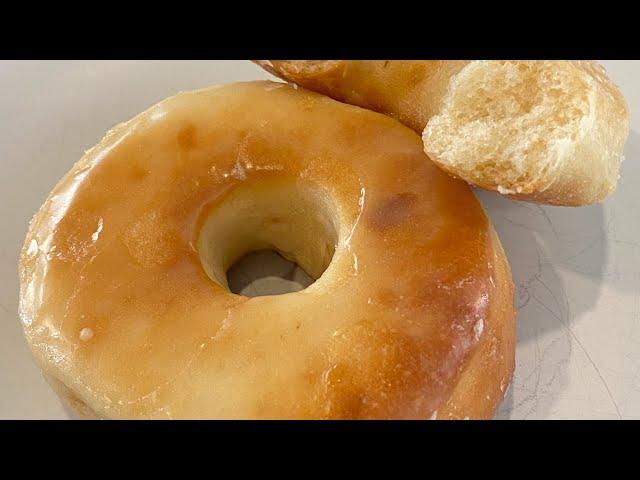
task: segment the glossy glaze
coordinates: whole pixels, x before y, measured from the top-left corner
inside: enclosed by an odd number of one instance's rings
[[[34,356],[61,394],[99,417],[120,418],[428,418],[439,415],[454,418],[492,416],[513,370],[513,308],[509,267],[484,212],[467,186],[441,173],[424,155],[419,136],[390,118],[281,84],[257,82],[206,89],[169,98],[111,132],[60,181],[31,223],[20,260],[21,319]],[[269,216],[269,240],[276,243],[309,270],[326,271],[306,290],[279,296],[247,298],[233,294],[207,270],[209,261],[223,272],[229,262],[246,251],[233,251],[233,241],[221,247],[225,260],[204,260],[200,248],[217,249],[201,235],[205,225],[215,225],[239,194],[262,205],[289,190],[291,205],[303,205],[308,215]],[[295,241],[319,214],[317,234],[307,241]],[[289,244],[275,234],[280,231],[293,238]],[[313,260],[321,250],[331,261]]]

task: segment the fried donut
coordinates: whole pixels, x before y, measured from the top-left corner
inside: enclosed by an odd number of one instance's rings
[[[598,202],[615,190],[624,147],[629,131],[629,113],[624,97],[596,61],[507,61],[379,60],[349,61],[345,60],[297,61],[275,60],[256,62],[273,74],[334,98],[393,116],[422,135],[426,154],[445,171],[472,184],[513,198],[557,205],[576,206]]]
[[[490,222],[467,185],[447,176],[426,159],[419,136],[391,118],[280,83],[252,82],[204,89],[171,97],[111,131],[62,178],[31,222],[20,260],[20,316],[32,354],[59,396],[82,416],[94,418],[241,418],[245,419],[488,418],[493,415],[509,383],[514,365],[514,313],[511,277],[507,261]],[[249,298],[228,291],[226,270],[245,253],[266,248],[274,249],[296,262],[317,281],[301,292]]]

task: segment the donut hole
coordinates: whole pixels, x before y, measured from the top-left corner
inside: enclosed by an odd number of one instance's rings
[[[307,274],[298,264],[285,258],[276,251],[272,250],[262,250],[248,253],[242,257],[231,266],[227,272],[228,289],[233,293],[249,297],[284,294],[302,290],[314,283],[314,279]]]
[[[286,283],[292,291],[306,288],[319,279],[332,261],[338,240],[335,211],[328,194],[318,187],[280,179],[263,179],[255,182],[245,181],[211,206],[205,214],[197,241],[197,247],[204,270],[211,279],[230,292],[248,296],[274,295],[287,293]],[[261,279],[263,286],[270,283],[272,288],[246,288],[253,280]],[[296,265],[304,271],[305,276],[295,272]],[[282,282],[273,281],[267,277],[281,277]],[[280,260],[274,259],[274,252],[281,256]],[[300,288],[293,285],[298,280]]]

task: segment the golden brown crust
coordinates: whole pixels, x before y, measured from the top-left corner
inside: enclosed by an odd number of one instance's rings
[[[392,116],[417,132],[422,132],[428,120],[439,111],[441,101],[445,94],[449,78],[466,65],[467,61],[375,60],[337,60],[315,61],[262,60],[255,62],[271,73],[283,79],[300,85],[311,90],[327,95],[337,100],[366,108]]]
[[[522,184],[513,176],[514,188],[505,188],[502,177],[489,173],[482,173],[471,168],[462,168],[460,164],[473,161],[466,158],[448,158],[449,147],[437,148],[431,137],[451,136],[451,142],[455,141],[456,131],[443,133],[444,129],[431,130],[436,128],[430,120],[442,113],[444,103],[460,73],[489,62],[443,61],[398,61],[370,60],[362,61],[261,61],[257,62],[272,73],[284,79],[339,100],[390,115],[420,133],[425,132],[424,141],[427,154],[445,171],[482,188],[499,192],[517,199],[560,205],[575,206],[598,202],[615,189],[621,157],[629,126],[627,106],[621,93],[607,77],[603,68],[595,62],[554,62],[559,68],[572,70],[575,83],[585,82],[590,111],[573,131],[571,138],[558,147],[550,146],[548,155],[529,168],[528,175],[536,176],[533,182]],[[501,98],[503,91],[489,91],[490,96]],[[526,142],[529,135],[525,134],[522,141]],[[555,168],[546,168],[551,162]],[[544,171],[543,175],[535,175],[540,171]],[[532,84],[529,91],[537,86]]]
[[[511,281],[503,252],[488,220],[468,186],[445,175],[425,158],[419,136],[387,117],[281,84],[253,82],[184,93],[166,100],[114,130],[59,182],[30,225],[20,260],[21,318],[34,357],[63,398],[82,414],[110,418],[430,418],[437,410],[475,418],[489,418],[497,407],[496,393],[513,369],[513,313]],[[324,274],[306,290],[281,296],[247,298],[231,294],[216,276],[216,260],[226,264],[239,253],[209,239],[252,248],[251,237],[271,230],[275,247],[289,252],[301,264],[313,265],[311,252],[296,250],[315,241],[306,239],[308,218],[336,229],[335,254]],[[215,223],[243,217],[233,228],[209,229]],[[211,247],[208,271],[202,248]],[[290,221],[299,228],[280,229]],[[293,199],[283,212],[277,206]]]

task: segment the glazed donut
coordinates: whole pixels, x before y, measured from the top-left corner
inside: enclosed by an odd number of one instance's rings
[[[445,171],[474,185],[518,199],[558,205],[577,206],[597,202],[616,189],[624,146],[629,132],[629,112],[623,96],[598,63],[587,61],[511,61],[375,60],[353,61],[342,60],[298,61],[257,61],[274,75],[337,99],[393,116],[422,135],[426,154]]]
[[[20,261],[20,317],[33,355],[57,393],[80,415],[93,418],[339,419],[382,418],[491,418],[502,399],[514,368],[514,316],[512,284],[508,263],[489,220],[466,184],[450,178],[425,159],[419,136],[391,118],[281,83],[253,82],[204,89],[171,97],[114,129],[61,179],[30,224]],[[226,271],[243,254],[268,247],[296,262],[317,281],[299,293],[249,298],[228,291]]]

